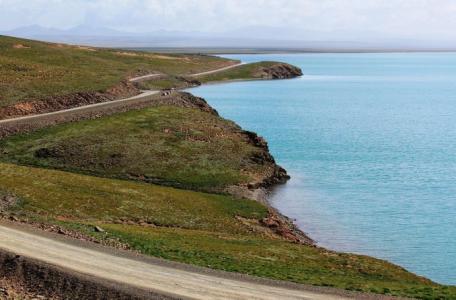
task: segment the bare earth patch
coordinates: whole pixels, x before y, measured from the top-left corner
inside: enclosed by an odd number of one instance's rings
[[[32,47],[21,44],[14,44],[13,47],[15,49],[28,49]]]
[[[14,207],[17,203],[18,205],[19,200],[15,195],[11,194],[4,194],[0,193],[0,214],[9,210],[9,208]]]
[[[91,51],[97,51],[97,50],[91,47],[83,46],[78,46],[77,48],[82,50]]]

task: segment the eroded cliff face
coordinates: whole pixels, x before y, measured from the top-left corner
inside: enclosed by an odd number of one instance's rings
[[[250,158],[254,163],[262,166],[263,173],[249,174],[253,180],[246,184],[241,184],[229,187],[224,191],[238,198],[245,198],[258,201],[269,207],[269,212],[268,216],[260,221],[258,225],[266,229],[271,233],[279,236],[291,242],[309,245],[314,245],[314,241],[310,238],[295,225],[293,221],[279,212],[268,203],[268,195],[271,188],[278,184],[285,184],[290,178],[285,169],[278,165],[269,151],[268,145],[265,139],[253,132],[242,130],[241,133],[249,143],[260,150],[254,153]],[[247,224],[251,224],[252,220],[242,220]]]
[[[268,67],[261,67],[257,74],[256,75],[264,79],[285,79],[294,78],[300,76],[304,75],[303,74],[301,69],[292,65],[285,63],[278,63]]]
[[[50,97],[43,99],[20,102],[10,106],[0,107],[0,120],[3,119],[50,112],[76,107],[92,104],[110,101],[118,99],[126,98],[137,95],[141,92],[133,83],[127,81],[123,81],[118,84],[102,92],[82,92],[58,96]]]
[[[250,189],[265,188],[269,188],[276,184],[284,183],[291,178],[287,173],[285,169],[280,166],[276,164],[275,160],[271,154],[270,154],[268,145],[266,141],[263,137],[259,136],[255,133],[250,131],[243,131],[242,133],[246,136],[247,142],[251,144],[260,149],[260,151],[252,154],[251,159],[254,163],[261,165],[269,165],[268,171],[261,177],[250,183],[246,186]]]

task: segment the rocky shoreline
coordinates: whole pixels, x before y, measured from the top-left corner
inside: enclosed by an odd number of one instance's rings
[[[231,186],[226,189],[226,192],[238,198],[245,198],[258,201],[267,206],[269,210],[269,215],[261,221],[262,225],[270,229],[277,234],[292,242],[300,243],[308,245],[313,245],[316,243],[296,226],[292,220],[286,216],[282,214],[269,203],[268,198],[271,189],[278,184],[285,184],[290,178],[285,169],[278,165],[272,155],[270,154],[268,145],[265,139],[253,132],[243,130],[242,134],[246,136],[249,143],[262,150],[260,153],[255,154],[252,158],[256,163],[263,165],[270,165],[268,171],[260,178],[247,184]]]
[[[80,291],[90,289],[102,299],[105,295],[110,295],[114,299],[130,299],[131,294],[104,286],[86,278],[80,278],[33,261],[10,254],[0,252],[0,263],[2,271],[0,275],[0,296],[11,297],[18,295],[26,299],[39,299],[44,295],[49,299],[62,299],[73,293],[74,289],[78,290],[78,296],[84,295]],[[253,199],[262,203],[268,207],[268,216],[264,218],[256,225],[275,235],[279,236],[291,242],[314,246],[314,241],[310,238],[295,225],[292,220],[278,212],[267,200],[269,190],[276,185],[285,183],[290,178],[285,169],[279,166],[269,151],[268,145],[265,139],[252,132],[244,130],[238,126],[239,134],[250,144],[259,149],[250,159],[256,163],[267,167],[265,172],[261,176],[246,184],[227,187],[223,192],[239,198]],[[209,105],[204,99],[185,92],[173,92],[165,95],[161,94],[149,99],[115,105],[106,109],[94,109],[70,112],[63,115],[51,115],[36,119],[19,121],[0,125],[0,139],[9,135],[33,131],[58,124],[97,118],[131,110],[161,105],[170,105],[189,108],[195,108],[218,116],[218,112]],[[101,102],[111,101],[120,97],[128,97],[139,93],[139,89],[129,83],[123,82],[118,87],[104,93],[79,93],[62,97],[50,98],[44,101],[29,102],[26,106],[19,104],[12,108],[0,108],[0,119],[48,112]],[[54,225],[48,226],[19,219],[13,215],[5,214],[4,209],[0,209],[0,217],[8,218],[15,223],[22,222],[42,230],[52,232],[85,241],[98,242],[85,236]],[[279,79],[295,77],[302,74],[300,70],[281,66],[277,66],[264,71],[264,79]],[[128,245],[108,244],[116,248],[128,249]],[[93,293],[88,293],[84,299],[92,299]],[[43,275],[46,280],[45,284],[35,285],[43,280]],[[249,220],[238,219],[250,226]],[[139,299],[144,299],[140,296],[135,295]],[[63,290],[62,287],[71,287]]]
[[[246,198],[261,202],[269,208],[269,216],[263,220],[261,225],[266,227],[280,236],[293,242],[313,245],[314,241],[303,232],[296,227],[291,219],[281,214],[274,208],[270,204],[267,200],[269,190],[277,184],[283,184],[290,178],[285,169],[278,165],[273,157],[270,153],[267,143],[264,139],[253,132],[247,131],[238,126],[238,134],[244,137],[245,141],[261,150],[254,154],[250,159],[256,163],[266,167],[266,171],[254,180],[245,184],[231,186],[220,192],[229,194],[239,198]],[[188,108],[195,108],[218,116],[218,112],[209,105],[204,99],[185,92],[175,92],[165,96],[160,96],[144,101],[134,102],[113,107],[107,110],[100,110],[96,108],[89,111],[73,111],[63,115],[48,115],[36,120],[22,120],[4,125],[0,124],[0,138],[15,134],[29,132],[63,123],[80,121],[90,119],[94,119],[131,110],[162,105],[170,105]],[[158,183],[145,178],[140,179],[152,183]]]
[[[220,192],[226,193],[239,198],[245,198],[258,201],[267,206],[270,214],[260,223],[272,231],[290,241],[314,246],[314,241],[294,225],[291,219],[279,213],[267,200],[270,189],[276,185],[286,183],[290,178],[285,169],[278,165],[269,151],[269,147],[265,139],[253,132],[244,130],[238,126],[238,134],[244,137],[245,141],[259,149],[250,159],[257,164],[264,166],[266,171],[249,183],[231,186]],[[0,139],[15,134],[29,132],[63,123],[94,119],[131,110],[162,105],[170,105],[188,108],[193,108],[219,116],[218,112],[209,105],[204,99],[185,92],[171,92],[158,95],[149,99],[134,101],[111,106],[103,109],[95,108],[79,111],[73,111],[60,115],[49,115],[30,120],[19,120],[15,122],[0,125]],[[32,113],[42,113],[52,111],[57,107],[61,110],[74,107],[76,103],[80,106],[82,100],[82,105],[111,101],[119,96],[127,97],[139,93],[139,89],[132,84],[125,82],[120,83],[118,87],[110,89],[104,93],[79,93],[62,97],[52,98],[42,101],[30,102],[28,110],[16,109],[10,110],[3,108],[0,112],[0,118],[6,115],[10,116],[25,115]],[[286,64],[277,64],[267,68],[261,69],[262,77],[266,79],[280,79],[297,77],[303,74],[299,68]],[[148,181],[146,177],[143,181]]]

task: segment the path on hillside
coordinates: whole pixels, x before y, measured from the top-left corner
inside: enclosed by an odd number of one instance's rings
[[[225,67],[214,70],[206,71],[205,72],[197,73],[189,75],[188,76],[192,77],[196,77],[216,73],[227,70],[238,67],[239,66],[245,64],[243,63],[239,63]]]
[[[0,228],[0,248],[7,251],[34,259],[69,270],[93,276],[110,281],[118,282],[160,294],[169,295],[176,298],[207,299],[308,299],[322,300],[344,299],[348,298],[299,289],[288,288],[278,284],[268,285],[257,282],[237,279],[232,275],[230,279],[226,276],[219,277],[207,272],[197,272],[195,267],[193,271],[184,269],[160,260],[155,263],[132,257],[117,255],[112,251],[103,251],[101,247],[97,249],[81,246],[67,242],[62,239],[57,240],[14,227],[7,226],[2,224]]]
[[[21,121],[32,120],[44,118],[49,116],[53,116],[66,114],[72,112],[80,111],[92,108],[97,108],[110,107],[121,103],[142,100],[147,99],[154,95],[159,93],[161,91],[145,91],[138,95],[132,97],[104,102],[75,107],[73,108],[65,109],[52,112],[33,115],[30,115],[7,119],[0,120],[0,126]]]
[[[144,91],[140,94],[132,97],[116,100],[93,104],[88,105],[80,106],[73,108],[65,109],[52,112],[33,115],[30,115],[12,118],[0,120],[0,125],[12,124],[18,121],[30,120],[37,119],[54,115],[65,114],[70,112],[84,110],[92,108],[100,108],[104,107],[108,108],[114,105],[124,102],[128,102],[142,100],[148,98],[153,95],[158,93],[161,91]],[[238,66],[243,63],[237,63],[239,64],[232,65],[214,70],[188,75],[186,76],[195,77],[215,73],[230,69]],[[162,74],[153,73],[155,74],[150,74],[132,78],[128,79],[132,82],[137,82],[160,76],[164,75]]]
[[[245,63],[237,63],[233,65],[231,65],[217,69],[198,73],[188,75],[184,75],[182,76],[195,77],[216,73],[234,68],[243,64]],[[130,82],[138,82],[146,80],[153,78],[163,76],[167,74],[156,73],[152,73],[154,74],[149,74],[141,76],[135,77],[129,79]]]
[[[137,82],[150,79],[156,77],[162,76],[165,74],[154,73],[152,74],[151,74],[135,77],[129,79],[130,82]]]

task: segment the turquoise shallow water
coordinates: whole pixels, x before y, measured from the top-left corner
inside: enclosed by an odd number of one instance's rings
[[[299,226],[321,245],[337,250],[366,254],[390,260],[412,271],[442,283],[456,284],[456,54],[450,53],[392,54],[304,54],[282,55],[230,55],[245,62],[264,60],[276,60],[288,62],[301,67],[305,75],[298,79],[274,81],[240,82],[205,86],[191,90],[194,94],[202,96],[226,118],[234,120],[244,128],[257,132],[268,140],[271,151],[279,163],[288,170],[293,179],[289,183],[276,189],[271,197],[272,204],[285,214],[296,219]]]

